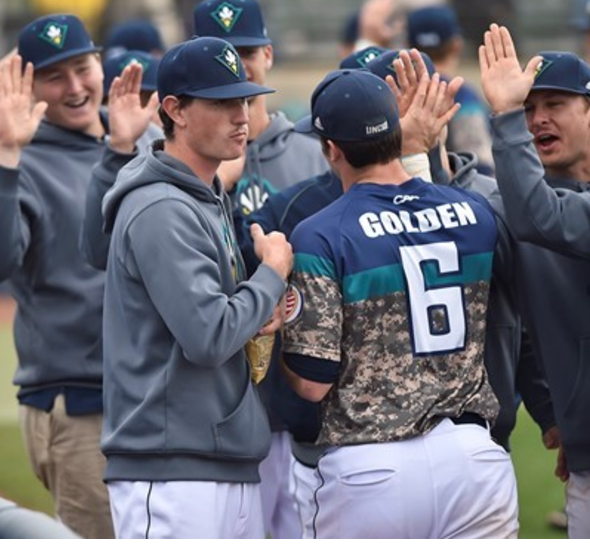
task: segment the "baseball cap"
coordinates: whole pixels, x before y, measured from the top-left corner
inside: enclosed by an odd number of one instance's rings
[[[451,8],[447,6],[430,6],[413,11],[408,15],[407,26],[409,47],[415,47],[419,49],[431,47],[437,47],[443,44],[453,37],[462,35],[455,11]]]
[[[331,71],[314,90],[311,100],[311,115],[299,121],[296,125],[297,132],[314,132],[324,137],[339,141],[365,141],[377,139],[392,132],[399,123],[399,117],[396,100],[388,85],[379,77],[364,69]]]
[[[144,20],[130,20],[113,26],[106,37],[104,45],[107,51],[114,50],[116,54],[126,50],[142,51],[150,53],[157,51],[165,52],[165,48],[159,31],[150,21]]]
[[[28,62],[32,63],[35,69],[40,69],[70,58],[81,55],[100,51],[102,49],[96,46],[79,18],[70,14],[53,14],[38,18],[27,25],[20,32],[18,42],[18,53],[22,56],[24,66]]]
[[[221,38],[226,40],[236,47],[242,46],[249,47],[266,45],[271,43],[266,31],[260,6],[255,0],[203,0],[194,8],[193,15],[195,34],[202,36],[211,36]]]
[[[185,95],[198,98],[211,99],[225,99],[242,98],[275,92],[274,90],[248,81],[239,56],[233,46],[228,42],[219,38],[211,37],[195,37],[171,48],[161,59],[157,74],[157,85],[160,102],[166,95],[181,96]]]
[[[344,58],[340,63],[339,68],[342,69],[354,69],[363,68],[370,62],[388,50],[378,46],[370,46],[357,51],[356,51]]]
[[[538,54],[544,58],[537,68],[533,85],[530,91],[541,90],[556,90],[588,96],[590,96],[590,66],[576,55],[574,53],[563,51],[543,51]]]
[[[152,92],[157,90],[157,81],[156,77],[160,59],[144,51],[132,51],[123,52],[109,58],[103,63],[104,79],[104,92],[106,96],[114,79],[121,74],[125,67],[133,63],[137,63],[141,65],[143,70],[142,75],[141,90]]]
[[[397,75],[392,65],[393,61],[398,58],[401,50],[387,50],[376,58],[370,61],[366,66],[368,70],[382,79],[385,80],[386,76],[392,75],[397,83]],[[426,66],[429,76],[432,76],[436,71],[434,64],[428,55],[422,52],[420,52]]]

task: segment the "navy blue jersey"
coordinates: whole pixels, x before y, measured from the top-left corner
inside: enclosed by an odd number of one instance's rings
[[[328,362],[338,362],[337,383],[323,402],[323,424],[318,443],[345,444],[405,439],[433,429],[442,416],[454,416],[468,410],[493,421],[498,407],[487,381],[483,360],[486,308],[497,232],[494,213],[482,197],[468,191],[429,184],[416,178],[401,185],[357,184],[338,200],[297,226],[291,238],[295,253],[291,305],[292,311],[285,329],[284,351],[309,357],[309,365],[324,365],[330,373]]]

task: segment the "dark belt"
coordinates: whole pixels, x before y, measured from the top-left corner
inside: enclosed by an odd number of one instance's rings
[[[484,418],[477,414],[469,412],[466,412],[461,415],[457,417],[450,417],[450,420],[457,424],[474,424],[478,425],[487,429],[487,422]]]

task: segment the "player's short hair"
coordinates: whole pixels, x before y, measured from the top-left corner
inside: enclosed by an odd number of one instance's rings
[[[402,137],[400,125],[397,125],[393,131],[378,139],[355,142],[347,141],[333,141],[336,146],[342,151],[348,163],[353,167],[358,169],[377,164],[386,164],[396,159],[401,158],[401,151]],[[327,153],[327,138],[320,137],[324,153]]]

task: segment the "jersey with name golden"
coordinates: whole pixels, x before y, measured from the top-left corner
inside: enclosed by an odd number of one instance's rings
[[[488,203],[479,195],[414,179],[399,186],[365,183],[356,185],[334,203],[298,225],[290,239],[296,254],[292,282],[300,303],[284,329],[284,352],[308,357],[299,371],[335,384],[322,403],[323,421],[318,444],[334,445],[382,442],[411,438],[431,430],[443,416],[456,416],[467,410],[493,422],[499,407],[486,378],[483,359],[487,302],[497,230],[495,217]],[[327,369],[326,360],[337,363],[337,373],[329,376]]]

